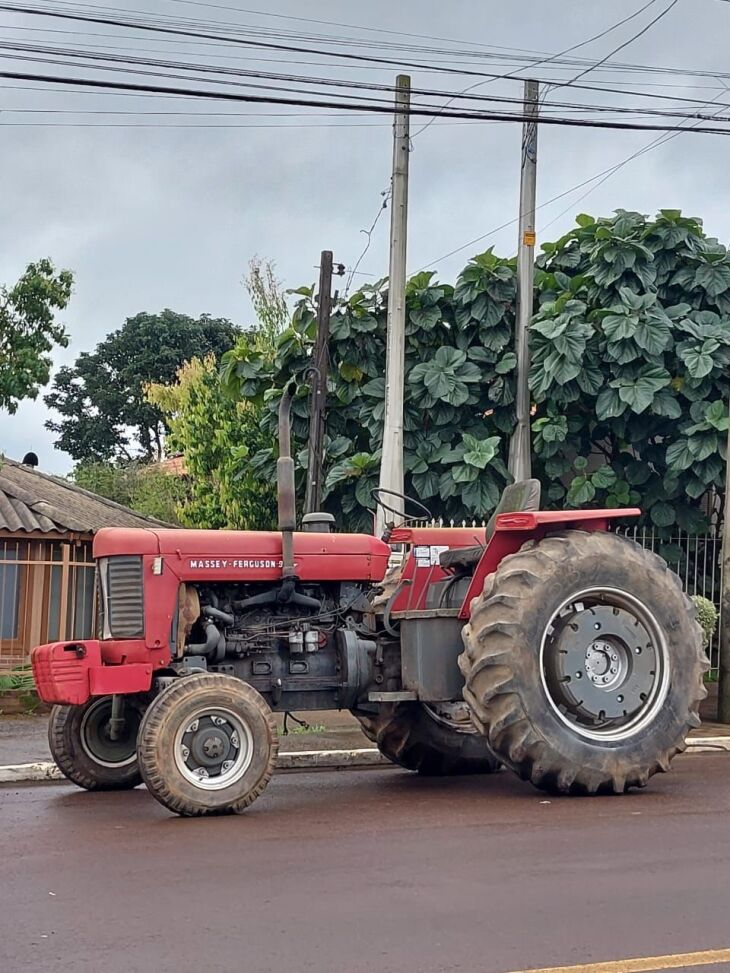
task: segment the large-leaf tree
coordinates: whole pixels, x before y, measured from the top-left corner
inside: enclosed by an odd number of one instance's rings
[[[730,260],[726,248],[704,234],[701,222],[665,209],[654,219],[621,210],[611,218],[578,217],[576,227],[555,243],[545,245],[538,261],[532,340],[533,447],[546,505],[643,506],[646,521],[663,532],[704,529],[722,484],[730,373]],[[488,252],[472,259],[452,286],[438,282],[432,272],[411,278],[407,291],[405,422],[406,489],[446,519],[481,518],[492,512],[507,478],[506,449],[513,422],[515,265]],[[372,525],[370,491],[376,485],[382,439],[387,282],[381,281],[334,305],[331,326],[326,455],[326,505],[345,526],[367,529]],[[293,414],[300,478],[306,466],[310,354],[315,332],[315,297],[312,288],[302,288],[290,328],[282,334],[274,362],[264,360],[243,341],[224,357],[222,376],[227,388],[243,400],[269,405],[264,420],[272,433],[282,388],[293,378],[299,385]],[[253,456],[252,467],[271,479],[275,449],[265,448]]]
[[[621,211],[608,220],[579,215],[576,227],[554,244],[545,245],[537,277],[539,306],[532,325],[533,365],[531,383],[537,414],[533,424],[535,448],[553,501],[575,506],[594,503],[609,506],[640,505],[655,528],[691,531],[704,530],[717,491],[722,489],[730,384],[730,257],[725,247],[703,233],[701,223],[674,210],[663,210],[653,222],[641,214]]]
[[[432,273],[418,274],[409,281],[407,291],[405,419],[404,440],[407,491],[429,505],[437,516],[449,518],[484,517],[493,509],[508,478],[505,464],[507,436],[512,424],[513,391],[509,378],[516,362],[511,347],[514,319],[515,261],[500,260],[489,251],[473,259],[453,286],[436,284]],[[336,302],[330,326],[330,367],[328,381],[326,508],[334,513],[342,525],[355,529],[372,528],[372,488],[377,485],[383,430],[385,338],[387,287],[383,281],[364,287],[347,301]],[[313,288],[301,288],[290,328],[282,334],[273,363],[252,351],[249,343],[243,340],[223,358],[223,379],[230,392],[244,399],[269,403],[266,425],[274,432],[275,412],[284,386],[293,378],[298,388],[293,407],[293,428],[301,478],[306,467],[307,453],[310,355],[316,328],[316,304]],[[275,448],[266,448],[253,455],[252,466],[269,479],[274,475]]]

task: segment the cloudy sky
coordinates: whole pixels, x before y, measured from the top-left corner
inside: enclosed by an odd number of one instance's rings
[[[391,125],[386,116],[312,114],[296,108],[66,91],[0,79],[0,282],[13,283],[28,262],[45,255],[75,272],[75,295],[63,318],[72,338],[68,350],[56,354],[57,363],[70,362],[136,313],[170,308],[193,315],[205,312],[247,324],[252,315],[240,278],[254,253],[274,260],[287,287],[312,282],[320,249],[331,248],[337,261],[354,266],[390,179]],[[242,5],[256,0],[189,3],[178,0],[117,0],[114,7],[48,2],[46,8],[182,18],[206,23],[199,29],[266,28],[278,33],[274,43],[333,49],[332,38],[361,54],[423,62],[425,67],[408,68],[415,87],[461,91],[476,78],[428,71],[434,63],[504,74],[525,64],[514,57],[545,58],[595,35],[645,5],[639,0],[565,0],[550,4],[533,0],[405,0],[269,1],[256,11]],[[451,281],[470,255],[492,245],[506,255],[516,250],[515,226],[490,233],[518,212],[520,125],[438,119],[412,141],[408,270],[429,266]],[[555,239],[578,211],[605,214],[620,206],[652,213],[661,207],[676,207],[703,218],[709,232],[730,241],[730,214],[726,201],[728,144],[723,136],[683,134],[636,158],[599,185],[597,180],[538,211],[538,239]],[[581,82],[668,96],[730,102],[714,72],[726,71],[730,3],[725,0],[679,0],[656,25]],[[322,56],[267,51],[0,11],[0,35],[9,43],[93,50],[388,84],[396,67],[338,61]],[[538,203],[546,201],[629,157],[662,133],[545,127],[540,129]],[[39,454],[43,470],[65,473],[72,465],[43,427],[48,412],[41,400],[24,404],[13,417],[0,412],[0,451],[17,458],[31,448]],[[62,55],[4,51],[0,70],[128,79],[89,68],[39,64],[38,57],[64,60]],[[571,55],[596,60],[606,55],[669,6],[670,0],[654,0],[645,13]],[[547,99],[673,109],[679,102],[557,89]],[[388,216],[384,214],[361,266],[360,282],[387,272]],[[553,63],[522,71],[546,79],[570,79],[583,68]],[[521,83],[511,79],[475,89],[475,93],[519,96]],[[606,70],[615,63],[676,69],[660,73]],[[443,255],[486,233],[486,239],[443,260]],[[677,75],[676,68],[707,72],[705,76]],[[198,114],[149,115],[150,111]],[[413,133],[424,124],[413,118]]]

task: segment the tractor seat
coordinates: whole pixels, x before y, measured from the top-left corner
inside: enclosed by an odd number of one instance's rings
[[[536,511],[540,509],[541,484],[536,478],[516,482],[505,487],[498,504],[488,521],[485,532],[485,544],[481,546],[451,549],[442,553],[439,559],[441,567],[456,574],[470,572],[480,559],[486,545],[494,534],[498,514],[525,511]]]

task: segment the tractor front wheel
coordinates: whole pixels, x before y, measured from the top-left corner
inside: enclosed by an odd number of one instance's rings
[[[658,556],[612,533],[568,531],[527,543],[517,554],[506,557],[486,580],[483,593],[472,601],[470,623],[462,630],[465,649],[459,661],[465,680],[464,696],[491,749],[509,768],[541,789],[563,794],[621,793],[633,786],[644,786],[654,773],[667,770],[674,755],[684,749],[688,731],[699,724],[698,703],[706,694],[702,677],[708,667],[694,605],[684,594],[679,579]]]
[[[51,711],[49,723],[49,747],[54,760],[64,775],[78,786],[88,790],[114,790],[131,789],[141,783],[136,754],[137,735],[147,702],[135,696],[124,697],[122,714],[124,722],[117,734],[112,733],[110,723],[112,715],[112,696],[93,697],[81,706],[55,705]]]
[[[161,803],[176,814],[190,816],[238,813],[244,810],[264,791],[275,769],[278,746],[277,729],[271,710],[261,695],[250,685],[232,676],[200,672],[175,681],[153,701],[143,719],[138,742],[138,759],[143,780],[151,794]]]
[[[393,704],[381,704],[377,712],[371,713],[361,710],[353,711],[365,734],[389,760],[405,768],[425,776],[448,776],[491,773],[499,768],[499,763],[489,749],[487,742],[471,722],[466,703],[433,703],[405,702]]]

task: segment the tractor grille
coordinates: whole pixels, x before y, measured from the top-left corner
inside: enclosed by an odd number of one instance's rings
[[[142,558],[138,556],[123,555],[108,557],[107,561],[106,586],[106,621],[111,638],[124,639],[139,638],[144,636],[144,611]]]

